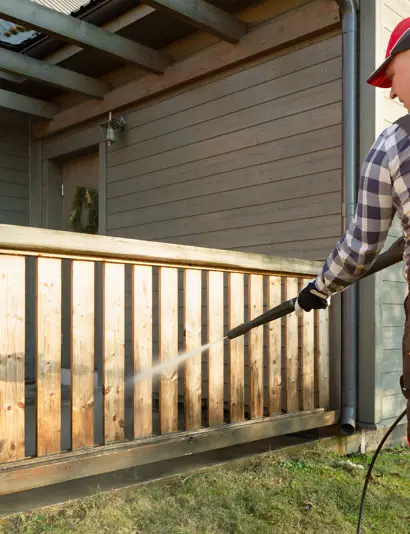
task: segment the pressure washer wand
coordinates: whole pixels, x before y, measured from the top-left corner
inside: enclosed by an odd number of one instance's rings
[[[232,329],[228,332],[226,337],[232,340],[246,333],[253,328],[257,327],[283,317],[295,311],[297,301],[297,297],[294,297],[267,311],[259,316]],[[402,237],[397,239],[387,251],[379,255],[374,264],[360,279],[363,279],[399,262],[403,260],[404,242],[404,238]]]

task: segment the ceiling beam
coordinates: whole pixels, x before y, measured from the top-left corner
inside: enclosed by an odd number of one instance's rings
[[[26,80],[25,79],[25,78],[21,76],[19,76],[4,72],[5,71],[0,71],[0,79],[15,83],[20,83]]]
[[[247,24],[243,21],[219,8],[212,5],[202,0],[143,0],[144,3],[156,9],[164,11],[177,18],[201,30],[212,34],[224,40],[233,44],[237,43],[243,34],[247,33]]]
[[[127,63],[133,64],[155,73],[162,73],[170,64],[170,58],[156,51],[81,20],[61,13],[28,0],[0,0],[0,17],[13,22],[71,43],[81,47],[86,47],[98,50]]]
[[[21,95],[15,93],[0,89],[0,107],[14,110],[47,119],[52,118],[60,109],[56,106],[44,101]]]
[[[25,76],[28,78],[39,81],[71,91],[77,92],[98,98],[102,98],[109,89],[109,85],[105,83],[87,76],[53,65],[44,62],[15,52],[0,48],[0,69],[10,73]]]

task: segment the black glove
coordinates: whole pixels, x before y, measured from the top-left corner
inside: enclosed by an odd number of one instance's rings
[[[328,305],[326,296],[322,294],[317,290],[314,281],[305,286],[298,295],[298,304],[304,311],[309,312],[313,309],[315,310],[322,309],[326,309]]]

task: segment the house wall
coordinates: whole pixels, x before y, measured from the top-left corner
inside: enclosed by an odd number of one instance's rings
[[[360,367],[359,390],[359,417],[362,422],[377,425],[387,424],[404,409],[404,399],[399,388],[399,380],[402,370],[402,354],[401,350],[404,320],[403,303],[406,293],[406,284],[402,275],[403,263],[383,271],[370,279],[360,283],[361,304],[360,309]],[[383,60],[390,35],[395,26],[402,18],[410,16],[410,4],[401,0],[377,0],[373,2],[361,2],[361,151],[361,159],[363,159],[371,145],[381,131],[407,112],[405,108],[398,102],[389,99],[389,90],[371,88],[365,81],[367,77]],[[401,234],[401,228],[399,220],[395,218],[384,248],[388,248]]]
[[[126,113],[127,131],[107,154],[107,233],[111,235],[200,246],[315,259],[323,259],[340,235],[342,194],[341,171],[341,35],[333,35],[316,43],[303,45],[281,56],[266,57],[196,86],[189,90],[147,107]]]
[[[312,259],[324,260],[342,232],[341,80],[342,66],[341,27],[311,38],[287,45],[276,51],[157,96],[136,106],[122,110],[127,126],[101,160],[100,216],[107,235]],[[41,142],[42,174],[47,187],[43,195],[43,225],[54,228],[47,205],[53,206],[59,181],[58,172],[59,161],[99,143],[102,151],[100,120],[47,138]],[[289,2],[266,2],[257,8],[254,25],[282,14],[308,2],[293,0]],[[340,323],[337,302],[331,317],[334,327],[332,361],[338,366],[340,351]],[[127,268],[126,353],[128,363],[131,347],[130,276]],[[201,39],[190,38],[178,44],[180,57],[194,56]],[[333,397],[337,398],[339,379],[333,375]],[[159,321],[154,308],[155,329]],[[210,51],[216,42],[213,38],[209,44]],[[184,319],[180,305],[180,325]],[[154,357],[159,349],[154,344]]]
[[[29,149],[30,145],[29,130],[30,126],[28,116],[0,108],[0,224],[6,224],[29,225]]]

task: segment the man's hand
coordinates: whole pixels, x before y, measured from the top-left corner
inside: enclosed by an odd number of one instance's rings
[[[305,286],[301,291],[298,296],[297,304],[305,311],[309,313],[312,309],[316,310],[321,309],[326,309],[328,305],[326,296],[322,294],[317,290],[314,281]]]

